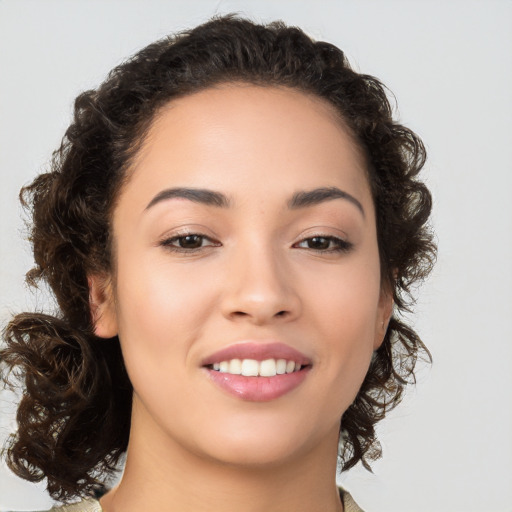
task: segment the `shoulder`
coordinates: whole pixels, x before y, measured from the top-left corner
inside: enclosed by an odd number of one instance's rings
[[[93,499],[86,499],[79,502],[75,503],[52,508],[49,512],[102,512],[102,509],[98,501]]]

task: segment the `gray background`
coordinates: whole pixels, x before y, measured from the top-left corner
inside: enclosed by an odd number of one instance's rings
[[[44,167],[69,122],[72,100],[82,90],[97,85],[113,66],[144,45],[165,34],[197,24],[215,13],[238,11],[259,20],[282,19],[343,48],[356,68],[379,77],[397,95],[400,119],[425,139],[430,157],[425,174],[435,196],[434,222],[439,244],[439,261],[432,279],[422,288],[414,323],[434,355],[434,367],[420,372],[418,386],[379,429],[385,457],[375,465],[373,475],[358,467],[340,479],[365,509],[377,512],[512,511],[512,270],[512,16],[512,1],[432,0],[217,1],[0,0],[0,324],[4,324],[12,312],[46,305],[45,294],[28,293],[22,277],[31,264],[29,245],[24,241],[17,196],[19,188]],[[43,510],[51,504],[42,487],[24,483],[0,467],[0,510]],[[0,442],[13,427],[12,397],[5,392],[0,399]]]

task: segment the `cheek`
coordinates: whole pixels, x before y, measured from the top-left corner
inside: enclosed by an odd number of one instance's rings
[[[120,342],[127,371],[135,392],[144,405],[156,417],[198,400],[188,379],[191,364],[190,350],[203,331],[211,308],[211,286],[207,289],[183,269],[172,269],[164,263],[148,259],[147,264],[141,259],[137,259],[132,266],[127,259],[118,269],[116,294],[117,298],[116,308],[117,312]],[[162,410],[162,403],[167,406]]]
[[[317,280],[317,285],[310,295],[309,309],[315,311],[311,316],[311,332],[318,333],[315,338],[320,356],[319,371],[325,372],[334,394],[333,399],[346,408],[354,399],[366,375],[372,355],[376,332],[380,291],[380,276],[376,265],[361,265],[360,267],[354,266],[344,272],[341,268],[337,278],[331,275],[329,279]]]
[[[185,273],[177,271],[172,272],[164,266],[160,267],[152,267],[149,271],[139,270],[136,277],[132,276],[128,279],[119,278],[121,284],[118,290],[118,296],[122,298],[119,304],[120,314],[128,324],[134,323],[143,325],[150,329],[152,325],[156,330],[162,325],[175,325],[178,318],[181,326],[191,326],[187,319],[190,315],[195,316],[196,320],[200,320],[200,304],[203,294],[198,291],[198,283]]]
[[[379,304],[380,292],[380,275],[377,258],[353,259],[333,270],[329,269],[310,277],[309,283],[314,283],[314,287],[305,282],[304,287],[308,286],[310,292],[304,295],[308,301],[307,309],[314,309],[316,312],[315,316],[321,321],[324,328],[329,330],[329,339],[338,338],[346,342],[341,344],[349,346],[351,341],[358,340],[357,346],[365,343],[369,338],[373,343],[373,337]]]
[[[200,275],[192,274],[184,267],[172,267],[165,262],[139,258],[132,262],[128,258],[119,266],[117,274],[116,307],[119,329],[119,335],[127,367],[143,367],[158,371],[159,367],[167,369],[181,367],[186,363],[188,349],[199,336],[211,311],[213,284],[207,281],[203,283]]]

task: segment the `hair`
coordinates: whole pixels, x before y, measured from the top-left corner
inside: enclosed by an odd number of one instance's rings
[[[79,94],[74,103],[74,117],[51,161],[51,167],[22,190],[19,197],[32,216],[30,235],[36,266],[26,274],[28,282],[36,287],[39,280],[49,285],[58,303],[58,314],[23,313],[14,317],[4,331],[5,346],[0,353],[5,383],[21,382],[23,391],[17,414],[18,431],[11,436],[6,452],[7,464],[17,475],[34,482],[47,478],[48,493],[56,499],[65,500],[88,493],[112,474],[127,446],[130,428],[132,387],[124,367],[118,337],[106,341],[95,336],[90,312],[88,275],[110,273],[114,267],[111,244],[111,219],[121,188],[128,178],[129,168],[159,110],[171,100],[223,83],[239,82],[264,86],[286,87],[319,97],[334,107],[367,160],[368,176],[375,207],[382,282],[393,294],[395,308],[382,345],[376,350],[359,393],[341,419],[339,463],[343,471],[360,461],[366,467],[381,454],[374,427],[400,401],[407,384],[415,382],[414,369],[418,358],[430,360],[430,354],[414,330],[406,323],[402,314],[414,303],[412,288],[429,274],[435,258],[435,244],[427,222],[431,209],[431,194],[417,176],[425,161],[425,148],[416,134],[395,121],[385,88],[376,78],[353,71],[343,52],[329,42],[315,41],[298,28],[275,22],[263,25],[229,14],[151,44],[112,71],[98,88]]]

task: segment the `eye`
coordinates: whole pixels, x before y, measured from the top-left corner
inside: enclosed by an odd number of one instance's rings
[[[303,240],[294,245],[294,247],[309,249],[320,252],[348,252],[353,246],[353,244],[337,237],[317,235],[317,236],[310,237]]]
[[[186,233],[162,240],[159,245],[160,245],[172,251],[181,252],[193,252],[209,246],[219,246],[219,243],[215,242],[205,235],[197,233]]]

